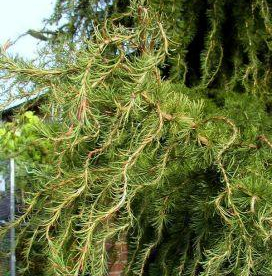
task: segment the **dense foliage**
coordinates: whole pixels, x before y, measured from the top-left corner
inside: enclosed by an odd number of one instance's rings
[[[0,126],[0,146],[1,144],[0,160],[4,161],[9,158],[16,158],[18,164],[16,178],[20,189],[24,191],[31,189],[28,182],[32,180],[32,177],[27,175],[36,167],[36,164],[46,167],[50,159],[51,146],[47,140],[41,140],[38,133],[37,128],[43,122],[35,115],[31,111],[27,111],[16,117],[14,117],[12,122],[3,122]]]
[[[269,30],[267,3],[263,0],[250,2],[253,9],[249,16],[246,8],[248,1],[240,1],[232,5],[227,1],[205,1],[200,6],[198,1],[179,1],[176,5],[166,1],[160,3],[166,14],[184,13],[184,20],[176,20],[177,26],[170,21],[171,30],[164,27],[157,12],[159,6],[152,2],[154,7],[145,6],[133,1],[124,14],[113,12],[109,20],[91,30],[91,39],[72,48],[69,40],[53,46],[53,53],[40,59],[40,66],[9,57],[2,50],[0,64],[1,78],[20,88],[24,87],[30,96],[46,91],[48,99],[44,112],[49,114],[53,109],[55,120],[50,123],[39,123],[35,128],[39,137],[51,145],[50,166],[38,167],[33,171],[31,193],[27,194],[25,213],[13,224],[18,230],[24,265],[21,272],[26,275],[89,275],[106,276],[110,252],[106,251],[106,244],[126,235],[129,243],[129,261],[124,275],[213,275],[269,276],[272,270],[271,237],[272,188],[271,183],[272,174],[271,111],[269,107],[269,50],[260,46],[266,39],[265,30]],[[238,13],[241,20],[233,30],[236,53],[222,49],[222,25],[229,8],[235,22]],[[251,21],[261,22],[258,31],[263,32],[258,41],[255,27],[247,34],[256,38],[254,48],[244,51],[248,40],[243,41],[246,34],[243,23]],[[198,35],[205,37],[205,48],[201,49],[201,62],[197,65],[188,48],[197,56],[200,52],[191,44]],[[208,19],[211,23],[211,28],[197,34],[203,9],[208,9]],[[68,10],[67,1],[58,1],[59,13]],[[79,35],[84,28],[85,20],[80,20],[76,26]],[[268,57],[263,63],[255,60],[264,54]],[[48,56],[57,58],[56,62],[48,64]],[[128,17],[134,22],[129,26],[125,23]],[[190,18],[188,12],[189,8],[195,11]],[[224,91],[217,89],[226,84]],[[183,28],[185,36],[178,32]],[[201,79],[196,70],[201,70]]]
[[[271,0],[241,0],[237,1],[227,0],[196,0],[190,1],[182,0],[178,1],[168,0],[152,0],[149,4],[161,14],[169,38],[176,43],[174,50],[165,63],[164,76],[192,86],[198,85],[204,88],[220,87],[231,91],[246,92],[269,94],[271,83],[271,36],[272,32],[271,17]],[[53,15],[47,22],[47,28],[43,31],[55,34],[51,38],[55,43],[63,39],[76,41],[91,37],[95,26],[100,23],[106,18],[113,18],[120,24],[126,27],[133,27],[135,22],[129,11],[129,0],[77,0],[73,1],[65,0],[58,0]],[[138,1],[143,5],[148,1]]]

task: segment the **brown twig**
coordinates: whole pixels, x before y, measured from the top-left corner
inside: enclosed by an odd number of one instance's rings
[[[272,142],[268,140],[268,138],[263,134],[259,136],[258,139],[259,140],[265,143],[272,149]]]

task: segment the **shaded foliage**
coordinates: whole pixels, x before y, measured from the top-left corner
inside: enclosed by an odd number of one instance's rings
[[[155,10],[161,14],[161,18],[167,30],[168,37],[176,43],[174,50],[166,62],[166,70],[164,76],[182,82],[188,86],[193,86],[197,85],[203,88],[220,88],[257,93],[270,94],[271,78],[271,16],[270,12],[272,4],[270,0],[243,0],[234,2],[230,0],[196,0],[190,1],[154,0],[149,2]],[[54,26],[60,24],[55,34],[63,34],[67,40],[85,37],[90,38],[94,31],[94,27],[102,23],[105,18],[115,18],[128,12],[129,0],[101,1],[96,0],[90,1],[78,0],[76,1],[57,1],[55,11],[48,23]],[[134,20],[129,15],[125,19],[122,15],[116,22],[127,27],[133,26]],[[143,6],[148,1],[140,1]]]

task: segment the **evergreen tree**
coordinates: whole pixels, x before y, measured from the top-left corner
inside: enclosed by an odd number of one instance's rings
[[[96,275],[106,276],[111,252],[107,251],[106,244],[126,235],[129,245],[129,261],[124,275],[186,275],[269,276],[272,270],[271,244],[272,180],[272,146],[271,111],[269,106],[270,64],[269,36],[270,22],[268,3],[264,1],[213,1],[152,1],[151,6],[133,0],[129,6],[121,1],[108,3],[108,12],[103,8],[97,19],[101,24],[84,25],[98,16],[84,6],[80,15],[79,3],[89,5],[90,1],[74,1],[74,6],[68,6],[69,1],[59,1],[52,22],[59,22],[61,14],[70,13],[69,21],[74,22],[74,31],[67,31],[71,36],[52,44],[52,52],[44,52],[37,65],[7,56],[3,49],[0,61],[1,79],[19,90],[17,97],[47,92],[44,113],[49,114],[54,106],[55,120],[51,122],[37,123],[35,136],[52,144],[51,165],[45,168],[36,163],[31,190],[28,194],[24,212],[13,225],[1,229],[2,234],[13,226],[17,228],[22,254],[22,275]],[[80,41],[75,45],[71,44],[72,37]],[[78,37],[88,38],[83,44]],[[53,56],[55,62],[47,62]]]
[[[213,88],[222,88],[232,91],[261,93],[265,95],[270,94],[271,78],[271,27],[271,16],[270,12],[272,3],[270,0],[241,0],[237,1],[225,0],[196,0],[190,1],[154,0],[149,3],[162,17],[169,39],[175,42],[171,55],[165,63],[164,76],[183,83],[189,86],[197,86],[202,89]],[[54,43],[59,39],[80,40],[84,37],[90,38],[97,24],[102,24],[103,20],[113,18],[119,23],[127,27],[132,27],[134,23],[133,17],[129,15],[129,0],[90,0],[62,1],[58,0],[53,14],[47,22],[47,32],[56,34],[53,39]],[[50,30],[50,24],[54,31]],[[124,14],[128,16],[118,16]],[[147,2],[143,0],[142,4]]]

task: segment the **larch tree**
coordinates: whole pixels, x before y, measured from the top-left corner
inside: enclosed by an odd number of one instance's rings
[[[31,169],[31,184],[26,189],[25,208],[14,223],[0,230],[3,235],[11,226],[17,228],[21,275],[105,276],[109,273],[111,261],[116,253],[108,246],[126,238],[128,245],[128,260],[122,275],[156,276],[160,275],[239,276],[270,276],[272,269],[271,239],[272,209],[272,195],[271,62],[271,38],[272,26],[270,12],[272,2],[267,0],[237,1],[218,0],[170,1],[94,1],[78,0],[74,1],[57,1],[55,12],[40,33],[48,36],[48,44],[35,63],[11,57],[2,49],[0,60],[0,78],[4,84],[6,100],[41,94],[44,99],[42,107],[45,120],[35,123],[35,137],[50,148],[48,164],[34,163]],[[7,87],[18,88],[11,96]],[[54,120],[45,119],[53,115]]]

